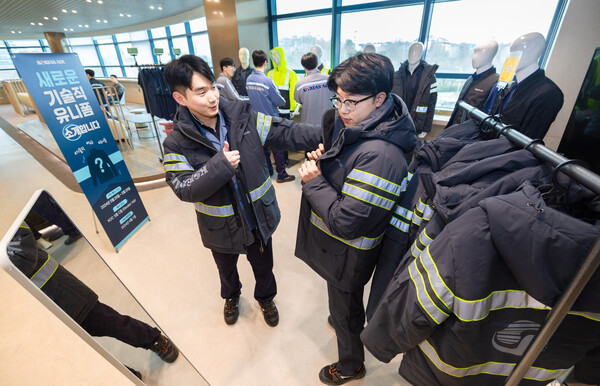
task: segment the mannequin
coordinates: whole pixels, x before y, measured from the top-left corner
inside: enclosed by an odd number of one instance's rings
[[[472,66],[476,71],[465,82],[457,100],[458,101],[462,100],[479,109],[483,108],[483,106],[489,94],[491,89],[496,83],[499,77],[492,62],[498,50],[498,43],[494,40],[487,40],[479,43],[475,46],[472,60]],[[454,124],[463,122],[466,118],[462,110],[456,105],[446,127],[448,127]]]
[[[231,80],[231,81],[239,95],[247,96],[246,85],[246,80],[248,76],[252,73],[252,69],[249,62],[250,54],[248,48],[243,47],[238,50],[238,55],[240,62],[240,66],[236,70]]]
[[[297,74],[292,70],[288,68],[285,58],[283,50],[281,47],[276,47],[269,52],[273,63],[273,70],[269,71],[267,75],[272,79],[283,97],[286,99],[286,104],[279,108],[280,116],[287,118],[290,118],[290,112],[295,110],[296,106],[296,103],[293,97],[296,81],[297,83]]]
[[[504,123],[514,125],[518,131],[534,139],[543,138],[562,107],[564,99],[563,93],[554,82],[545,76],[544,70],[539,67],[538,61],[545,45],[545,39],[540,33],[534,32],[519,36],[511,45],[510,52],[522,52],[516,71],[515,80],[504,93],[504,99],[499,98],[499,90],[493,86],[482,110],[489,114],[497,114],[502,112],[502,119]]]
[[[317,56],[318,64],[317,68],[321,73],[329,75],[331,73],[331,69],[324,67],[321,60],[323,52],[322,46],[318,45],[314,45],[309,51]]]
[[[431,130],[437,97],[437,84],[435,74],[439,65],[432,65],[421,59],[424,48],[422,42],[415,42],[410,46],[407,60],[401,64],[400,68],[394,73],[394,83],[392,91],[403,99],[409,110],[415,126],[419,138],[424,138]]]
[[[364,46],[363,53],[376,53],[376,49],[374,45],[370,43]]]

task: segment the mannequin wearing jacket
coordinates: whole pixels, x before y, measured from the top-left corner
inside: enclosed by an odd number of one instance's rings
[[[488,40],[480,43],[475,47],[472,62],[472,66],[476,71],[466,81],[459,95],[457,101],[464,101],[474,107],[482,109],[492,87],[498,80],[499,76],[496,72],[495,67],[491,64],[498,50],[498,43],[494,40]],[[456,105],[446,127],[448,127],[456,123],[461,123],[467,117],[463,115],[463,110]]]
[[[240,48],[238,53],[240,62],[240,66],[236,68],[236,69],[231,79],[232,83],[239,95],[243,96],[247,96],[246,85],[246,81],[248,76],[252,73],[252,69],[250,66],[250,54],[248,48],[243,47]]]
[[[297,73],[286,66],[287,65],[282,47],[276,47],[269,52],[274,68],[268,72],[267,76],[271,78],[274,82],[281,94],[286,100],[286,102],[284,106],[279,107],[280,117],[289,118],[290,112],[296,110],[296,102],[294,99],[294,92],[297,81]]]
[[[333,69],[328,81],[328,88],[337,94],[332,100],[336,109],[327,111],[323,118],[323,147],[313,152],[298,171],[304,183],[295,254],[327,281],[330,317],[336,332],[338,348],[338,361],[321,369],[319,379],[325,384],[340,384],[365,376],[364,351],[360,336],[365,320],[363,300],[364,287],[370,278],[378,258],[381,241],[396,207],[405,190],[407,175],[406,155],[412,151],[416,143],[415,131],[406,106],[399,97],[391,93],[394,69],[390,60],[383,55],[362,53],[348,59]]]
[[[323,50],[321,46],[319,45],[314,45],[310,50],[310,52],[316,55],[318,60],[317,70],[323,74],[329,75],[331,73],[331,69],[324,66],[322,62],[322,58]]]
[[[439,65],[431,65],[421,59],[423,51],[423,45],[420,41],[410,45],[408,58],[395,73],[394,78],[394,85],[392,92],[401,97],[408,107],[416,128],[419,138],[425,137],[427,133],[431,131],[437,98],[437,84],[435,74]]]
[[[484,105],[483,111],[489,114],[497,114],[502,113],[502,119],[504,123],[514,125],[517,130],[532,138],[543,138],[562,107],[564,98],[562,92],[554,82],[545,76],[545,71],[539,68],[538,60],[545,46],[545,38],[539,33],[535,32],[522,35],[511,44],[510,52],[522,52],[516,71],[515,80],[503,93],[505,94],[502,106],[497,87],[493,87]]]

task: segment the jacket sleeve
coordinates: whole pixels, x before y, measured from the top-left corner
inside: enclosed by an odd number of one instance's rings
[[[303,185],[303,192],[317,215],[321,218],[332,232],[336,235],[346,239],[352,239],[365,236],[386,218],[390,216],[395,203],[399,200],[402,186],[391,181],[402,181],[407,175],[407,164],[395,157],[393,161],[391,155],[382,154],[382,149],[374,149],[359,156],[351,171],[345,177],[342,192],[339,192],[321,175]]]
[[[431,131],[434,116],[438,93],[437,80],[434,75],[432,81],[429,88],[429,101],[427,109],[427,114],[425,119],[423,128],[427,131]]]
[[[256,122],[256,129],[263,144],[276,149],[305,150],[315,150],[322,141],[322,134],[321,127],[312,124],[296,123],[290,120],[278,117],[274,117],[260,113],[252,112]]]
[[[236,89],[234,87],[231,81],[225,81],[223,87],[224,85],[224,91],[227,97],[232,100],[245,101],[249,101],[249,98],[244,96],[240,96]]]
[[[274,104],[279,107],[285,105],[285,98],[281,95],[274,82],[270,77],[269,80],[270,81],[269,88],[269,97]]]
[[[436,239],[431,245],[427,247],[419,257],[406,266],[401,265],[386,290],[370,321],[361,334],[361,338],[365,346],[379,361],[388,362],[398,354],[407,352],[434,334],[439,324],[443,323],[451,314],[452,301],[453,297],[449,289],[453,282],[453,268],[451,256],[453,249],[446,238],[440,234],[440,240]],[[444,264],[439,264],[439,256],[444,253]],[[432,245],[437,244],[437,248]]]
[[[294,99],[297,103],[301,104],[303,103],[302,100],[301,95],[302,95],[296,87],[295,85],[294,92]]]
[[[190,164],[180,146],[174,146],[171,142],[166,140],[164,144],[165,155],[163,163],[166,177],[166,181],[180,200],[188,202],[196,202],[205,200],[214,194],[234,176],[236,171],[227,160],[222,150],[211,157],[207,162],[196,169]]]

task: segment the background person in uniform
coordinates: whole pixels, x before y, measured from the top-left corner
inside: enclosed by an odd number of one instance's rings
[[[310,52],[302,56],[301,63],[306,73],[305,77],[296,83],[296,88],[294,94],[294,99],[302,105],[301,110],[301,122],[310,124],[321,125],[323,114],[332,107],[330,99],[335,94],[327,88],[327,83],[329,76],[321,73],[317,68],[318,60],[315,54]]]

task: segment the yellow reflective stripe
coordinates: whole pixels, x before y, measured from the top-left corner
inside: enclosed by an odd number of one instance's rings
[[[429,341],[425,340],[418,345],[420,349],[437,369],[453,377],[464,377],[473,375],[486,374],[502,376],[508,377],[516,365],[515,363],[487,362],[480,364],[462,368],[453,366],[446,363],[441,359]],[[546,369],[538,367],[531,367],[526,373],[524,378],[533,380],[544,381],[548,381],[556,378],[565,373],[569,369]]]
[[[575,311],[572,311],[568,312],[569,315],[578,316],[598,322],[600,322],[600,314],[596,313],[586,312]]]
[[[198,202],[194,204],[196,211],[210,216],[217,217],[226,217],[230,216],[234,214],[233,207],[232,205],[218,206],[213,206],[205,204],[201,202]]]
[[[428,275],[430,284],[435,294],[446,307],[453,310],[452,304],[455,297],[454,295],[443,280],[429,251],[429,245],[420,253],[419,257]],[[433,274],[434,270],[436,274]]]
[[[182,170],[192,171],[194,170],[192,166],[190,164],[184,163],[177,163],[175,164],[165,164],[164,166],[164,170],[165,172],[174,171],[184,171]]]
[[[410,228],[410,225],[403,222],[395,217],[392,217],[390,220],[390,224],[395,227],[401,231],[407,234]]]
[[[402,190],[401,186],[378,176],[374,174],[370,173],[358,169],[354,169],[348,174],[347,178],[362,182],[366,184],[377,188],[389,193],[395,196],[399,196]]]
[[[416,259],[419,258],[420,255],[422,251],[419,248],[417,244],[417,241],[415,240],[411,248],[411,252],[412,256]]]
[[[49,255],[46,261],[30,279],[40,290],[53,275],[56,271],[59,265],[59,263]]]
[[[272,181],[270,177],[268,177],[264,183],[261,186],[254,190],[250,192],[250,197],[253,202],[257,200],[263,196],[272,186]]]
[[[425,286],[424,280],[420,272],[416,266],[416,261],[409,265],[409,275],[413,283],[414,283],[418,301],[422,308],[436,324],[441,324],[449,315],[438,308],[430,297]],[[417,279],[414,278],[418,275]]]
[[[426,232],[426,228],[424,229],[423,229],[418,238],[421,243],[424,247],[429,245],[433,240],[432,238],[428,236]]]
[[[391,209],[395,205],[394,201],[388,199],[364,189],[357,187],[346,182],[343,186],[342,192],[349,196],[387,210]]]
[[[413,212],[403,207],[399,206],[397,206],[395,211],[394,213],[399,216],[403,217],[405,219],[410,222],[412,218],[413,214]]]
[[[176,161],[181,162],[188,163],[188,161],[185,156],[175,153],[169,153],[164,155],[163,163],[166,163],[172,161]]]
[[[375,238],[361,237],[349,240],[333,235],[327,227],[321,218],[316,215],[312,210],[310,219],[311,223],[329,236],[341,242],[357,249],[365,250],[369,250],[375,248],[381,241],[383,237],[384,233],[379,236]]]
[[[272,120],[272,116],[266,115],[262,113],[257,113],[257,124],[256,128],[260,138],[262,144],[264,145],[271,127]]]

